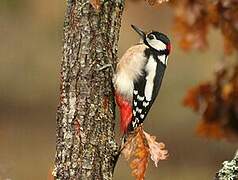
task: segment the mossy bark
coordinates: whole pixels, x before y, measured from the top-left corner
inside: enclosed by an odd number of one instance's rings
[[[67,0],[67,9],[64,26],[64,34],[63,55],[61,67],[61,81],[60,102],[57,113],[57,135],[55,165],[53,174],[57,180],[73,179],[71,180],[82,179],[108,180],[112,179],[113,171],[116,161],[116,156],[118,152],[118,146],[115,141],[114,134],[115,116],[114,112],[115,106],[113,95],[112,76],[112,72],[110,68],[98,71],[99,68],[106,64],[111,64],[115,66],[117,59],[117,50],[120,26],[121,26],[121,20],[124,4],[124,0],[110,0],[102,2],[99,10],[94,9],[88,0]]]

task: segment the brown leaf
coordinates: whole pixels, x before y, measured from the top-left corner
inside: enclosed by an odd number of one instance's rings
[[[175,16],[174,20],[176,36],[178,37],[181,47],[186,50],[195,49],[206,50],[208,46],[207,40],[207,36],[210,28],[213,27],[219,29],[224,39],[224,51],[227,56],[234,52],[235,49],[238,50],[238,4],[236,0],[217,0],[215,4],[213,1],[205,0],[196,0],[198,1],[190,0],[171,0],[172,7],[174,8]]]
[[[202,121],[199,125],[198,124],[197,130],[196,130],[199,135],[203,137],[205,137],[217,139],[221,139],[225,137],[224,131],[221,129],[221,125],[219,125],[217,121],[212,123],[208,123],[207,121],[203,120]]]
[[[223,39],[224,43],[224,51],[225,55],[231,55],[234,51],[235,48],[234,47],[232,43],[230,37],[229,39],[228,35],[224,35]]]
[[[163,160],[167,159],[168,155],[168,151],[163,148],[165,148],[165,144],[164,143],[160,143],[156,142],[156,137],[154,136],[149,135],[149,134],[144,131],[145,136],[147,140],[149,146],[149,150],[151,155],[151,158],[154,162],[156,167],[158,166],[158,162],[161,160]]]
[[[168,151],[164,150],[165,146],[164,143],[159,143],[154,140],[157,139],[153,136],[151,136],[143,130],[142,126],[141,126],[137,128],[133,134],[129,135],[125,144],[122,152],[126,159],[128,160],[132,158],[133,158],[130,164],[130,166],[132,170],[132,175],[136,177],[136,180],[143,180],[145,176],[145,174],[147,167],[150,153],[151,158],[154,162],[156,167],[157,167],[158,162],[167,158]]]
[[[176,36],[180,42],[180,46],[185,50],[196,49],[206,50],[208,46],[207,40],[208,32],[212,27],[218,29],[224,40],[224,51],[225,55],[229,55],[238,50],[238,5],[237,0],[217,0],[215,2],[208,0],[171,0],[170,3],[174,9],[175,15],[174,21]],[[199,125],[197,131],[201,135],[218,139],[226,137],[227,139],[234,135],[238,136],[238,71],[235,70],[234,66],[229,68],[223,65],[223,68],[216,73],[214,80],[199,85],[189,90],[183,102],[184,105],[189,107],[200,114],[202,121]]]
[[[207,11],[209,12],[208,14],[209,22],[210,22],[216,27],[218,27],[219,23],[219,13],[218,8],[215,3],[211,3],[207,5]]]
[[[228,100],[228,99],[232,93],[234,89],[234,87],[232,83],[229,83],[225,84],[222,88],[222,96],[224,100]]]
[[[215,80],[205,83],[201,84],[188,93],[185,99],[184,104],[190,107],[194,110],[202,115],[202,122],[198,125],[197,132],[201,136],[209,138],[222,139],[226,138],[227,140],[237,139],[238,135],[238,65],[232,66],[224,66],[215,73]]]
[[[138,127],[132,135],[128,138],[124,148],[122,152],[126,158],[127,159],[133,158],[133,159],[130,164],[130,166],[132,170],[132,175],[135,176],[136,180],[143,180],[145,176],[145,174],[147,167],[148,163],[149,151],[148,145],[145,140],[146,140],[143,131],[142,127]]]
[[[191,108],[195,111],[198,111],[199,107],[199,102],[198,98],[199,94],[199,91],[197,87],[193,88],[192,88],[189,90],[184,98],[183,103],[183,105]]]
[[[126,159],[127,160],[129,160],[133,155],[134,151],[136,147],[135,148],[136,143],[135,145],[135,140],[134,136],[129,136],[129,138],[127,140],[126,144],[124,145],[122,153]]]
[[[100,0],[90,0],[90,4],[95,8],[93,9],[99,10],[101,5],[100,4]]]
[[[181,1],[176,1],[175,5],[173,6],[175,9],[175,16],[174,20],[175,24],[174,29],[176,36],[179,40],[181,48],[185,50],[196,49],[205,50],[207,46],[207,34],[209,25],[208,16],[209,13],[207,11],[206,4],[207,0],[189,1],[191,0],[183,0]]]
[[[191,108],[195,111],[198,112],[200,110],[201,106],[201,100],[206,101],[211,97],[213,92],[212,91],[212,87],[211,82],[207,82],[203,83],[198,85],[199,86],[194,87],[189,90],[184,98],[183,103],[183,105]]]

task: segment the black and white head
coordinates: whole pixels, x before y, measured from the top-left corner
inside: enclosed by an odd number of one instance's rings
[[[169,38],[164,34],[160,32],[154,31],[147,33],[147,34],[137,27],[133,25],[131,25],[134,30],[140,35],[143,40],[144,43],[150,48],[155,51],[160,56],[168,56],[170,54],[171,48],[171,44]]]

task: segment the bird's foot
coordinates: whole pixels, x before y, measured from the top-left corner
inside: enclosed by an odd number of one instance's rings
[[[97,70],[97,71],[101,71],[105,69],[110,68],[112,71],[114,75],[115,71],[114,68],[112,64],[106,64],[98,69]]]

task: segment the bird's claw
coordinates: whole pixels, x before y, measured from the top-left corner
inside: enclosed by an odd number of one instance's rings
[[[101,71],[105,69],[110,68],[112,71],[114,75],[115,71],[114,68],[112,64],[106,64],[101,67],[97,69],[97,71]]]

